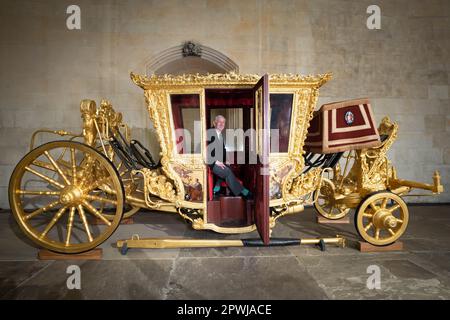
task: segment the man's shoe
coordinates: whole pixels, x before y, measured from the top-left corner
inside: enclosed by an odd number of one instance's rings
[[[248,192],[245,196],[244,194],[243,197],[245,200],[253,200],[253,198],[254,198],[252,193],[249,191]]]

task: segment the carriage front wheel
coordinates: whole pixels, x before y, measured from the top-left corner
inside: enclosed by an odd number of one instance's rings
[[[63,253],[79,253],[93,249],[109,238],[119,225],[123,215],[124,199],[123,186],[116,168],[106,157],[87,145],[72,141],[55,141],[44,144],[29,152],[16,166],[11,177],[9,187],[9,196],[10,206],[15,219],[24,233],[33,241],[40,246],[53,251]],[[114,217],[110,220],[104,216],[97,208],[108,206],[108,213]],[[96,220],[102,220],[104,224],[99,225]]]
[[[403,199],[398,195],[388,191],[381,191],[370,195],[361,202],[356,210],[355,217],[355,226],[360,236],[369,243],[379,246],[388,245],[393,243],[402,236],[406,229],[409,219],[409,215],[407,206]]]

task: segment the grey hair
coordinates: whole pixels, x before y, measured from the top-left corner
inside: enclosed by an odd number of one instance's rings
[[[222,115],[218,115],[215,117],[215,121],[216,121],[221,118],[224,120],[226,120],[226,118]]]

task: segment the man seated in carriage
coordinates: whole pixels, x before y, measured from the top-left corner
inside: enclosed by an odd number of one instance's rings
[[[226,161],[226,151],[224,131],[226,122],[225,116],[217,115],[213,123],[214,127],[209,129],[207,134],[208,140],[207,158],[208,164],[216,178],[213,190],[215,195],[220,191],[221,183],[225,180],[228,187],[234,196],[242,196],[246,199],[253,198],[251,192],[246,188],[242,184],[236,177]]]

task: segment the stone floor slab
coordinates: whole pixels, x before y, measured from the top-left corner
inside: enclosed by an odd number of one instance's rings
[[[34,277],[0,298],[9,299],[120,299],[163,299],[165,295],[164,289],[167,283],[173,264],[173,260],[132,260],[128,261],[56,261]],[[67,281],[69,275],[66,268],[71,265],[79,265],[81,275],[81,289],[68,290]]]
[[[167,237],[203,239],[237,239],[258,237],[257,232],[242,234],[221,234],[210,231],[195,231],[176,214],[159,213],[144,211],[134,216],[135,223],[131,225],[121,225],[103,245],[103,261],[36,261],[37,248],[21,231],[9,212],[0,212],[0,298],[5,299],[343,299],[450,299],[450,206],[410,206],[411,219],[406,233],[401,239],[406,247],[402,252],[360,253],[355,246],[359,238],[353,224],[347,225],[325,225],[316,223],[314,208],[306,208],[304,212],[281,218],[272,232],[272,237],[308,238],[333,237],[337,234],[342,235],[347,239],[347,248],[341,248],[331,245],[323,252],[313,245],[263,248],[130,249],[126,255],[121,255],[115,244],[118,239],[126,239],[137,233],[141,237]],[[73,263],[79,265],[82,273],[82,290],[68,290],[66,284],[67,277],[66,268]],[[381,273],[381,288],[372,290],[367,287],[367,267],[373,265],[378,266]]]
[[[294,257],[275,256],[273,257],[242,257],[226,258],[222,257],[214,258],[179,258],[173,271],[168,290],[167,297],[171,299],[253,299],[257,300],[270,299],[326,299],[327,297],[325,293]]]

